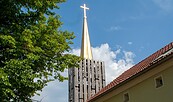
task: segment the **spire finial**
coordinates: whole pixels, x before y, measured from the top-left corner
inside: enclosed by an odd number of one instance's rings
[[[85,3],[83,6],[79,6],[84,9],[84,18],[88,17],[86,15],[86,10],[89,10],[88,6],[87,8],[86,5]]]

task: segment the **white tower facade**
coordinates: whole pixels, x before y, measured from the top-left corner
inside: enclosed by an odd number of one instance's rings
[[[87,100],[88,99],[100,90],[106,85],[105,78],[105,69],[104,62],[100,61],[93,60],[92,52],[91,47],[89,34],[87,22],[86,10],[89,10],[89,7],[88,9],[84,3],[84,5],[80,7],[84,9],[83,27],[82,36],[81,51],[80,56],[84,59],[80,61],[80,67],[78,68],[70,68],[69,71],[69,102],[86,102]]]

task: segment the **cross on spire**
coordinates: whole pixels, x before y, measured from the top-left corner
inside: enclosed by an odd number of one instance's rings
[[[86,5],[85,3],[83,6],[79,6],[84,9],[84,18],[88,17],[86,15],[86,10],[89,10],[88,6],[87,8]]]

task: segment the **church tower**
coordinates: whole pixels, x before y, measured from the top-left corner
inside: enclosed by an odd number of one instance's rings
[[[89,10],[89,8],[87,8],[85,4],[83,6],[79,6],[84,9],[83,25],[82,38],[81,50],[80,57],[81,57],[84,59],[80,61],[80,67],[78,68],[70,68],[68,72],[69,76],[69,102],[86,102],[87,100],[88,99],[100,90],[105,86],[105,69],[104,62],[100,61],[93,60],[92,52],[91,47],[89,35],[88,28],[86,12],[86,10]]]

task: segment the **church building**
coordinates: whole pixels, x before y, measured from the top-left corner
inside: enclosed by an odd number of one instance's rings
[[[88,98],[87,102],[173,102],[173,42],[172,42],[159,50],[145,59],[143,60],[126,71],[103,88],[97,93],[89,99]]]
[[[104,62],[100,61],[97,61],[93,59],[88,28],[86,12],[89,8],[88,9],[84,3],[84,5],[80,7],[84,9],[84,10],[82,37],[81,51],[80,56],[84,59],[79,62],[80,67],[78,68],[70,68],[69,71],[69,102],[173,102],[173,42],[172,42],[151,55],[126,71],[107,85],[106,86],[105,77],[105,67]]]
[[[85,4],[83,4],[85,5],[80,7],[84,9],[83,25],[82,38],[81,50],[80,57],[84,59],[80,61],[79,66],[80,64],[79,68],[70,68],[68,72],[69,76],[69,102],[85,102],[92,96],[96,93],[100,91],[106,85],[105,78],[105,67],[104,62],[95,60],[93,58],[91,47],[89,34],[87,22],[86,10],[90,9],[88,8],[87,8]]]

